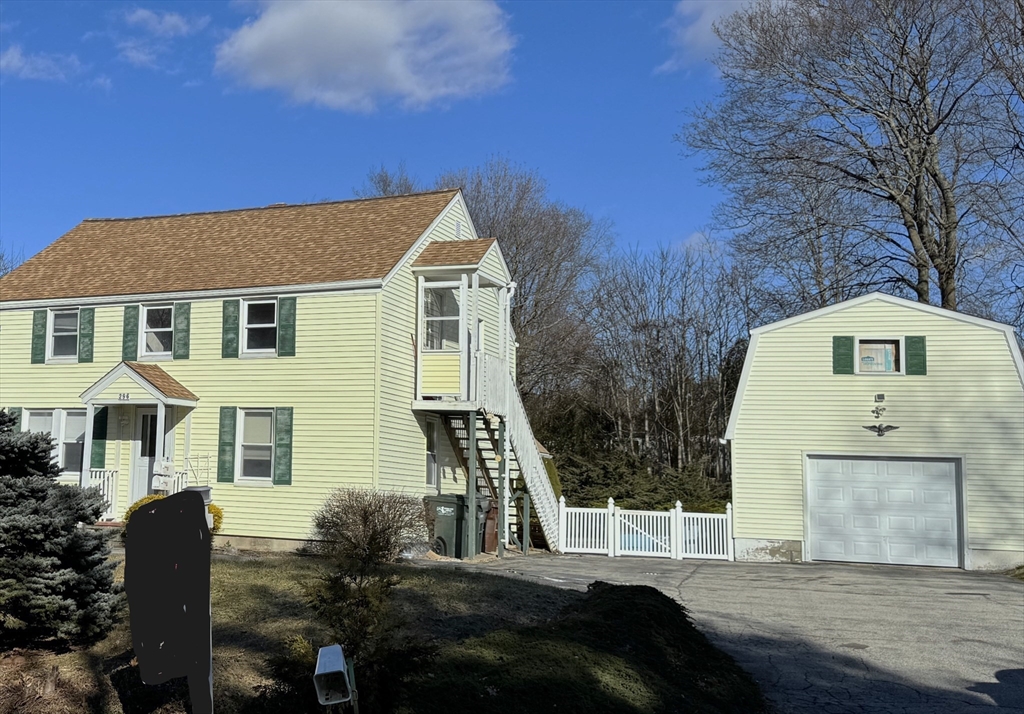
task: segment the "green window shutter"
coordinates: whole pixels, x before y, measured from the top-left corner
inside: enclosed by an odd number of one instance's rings
[[[273,469],[273,484],[278,485],[291,485],[292,445],[293,407],[277,407],[275,411],[275,450]]]
[[[236,407],[220,407],[219,446],[218,453],[217,482],[233,482],[235,469],[235,448],[237,411]]]
[[[173,309],[173,352],[172,356],[174,360],[185,360],[189,358],[190,354],[190,302],[179,302],[174,304]]]
[[[78,363],[91,363],[93,359],[94,331],[94,308],[80,308],[79,314]]]
[[[277,352],[278,356],[285,357],[295,356],[296,297],[286,297],[278,299],[278,339]]]
[[[7,413],[14,417],[14,431],[21,431],[22,425],[22,413],[23,411],[21,407],[7,407]]]
[[[140,310],[139,305],[126,305],[124,309],[123,326],[123,338],[122,361],[137,361],[138,355],[139,314]]]
[[[222,358],[237,358],[239,353],[239,324],[240,300],[224,300],[223,305],[222,344]]]
[[[904,340],[905,348],[905,374],[910,375],[927,375],[926,338],[923,336],[906,336]]]
[[[41,364],[45,363],[46,349],[47,309],[33,311],[33,317],[31,347],[31,364]]]
[[[90,468],[95,469],[105,469],[106,445],[109,408],[105,406],[97,409],[94,415],[93,426],[93,438],[91,447],[90,464]]]
[[[833,336],[832,355],[832,368],[833,374],[854,374],[854,346],[855,340],[853,336]]]

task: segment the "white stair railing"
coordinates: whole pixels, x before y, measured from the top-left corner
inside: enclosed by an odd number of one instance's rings
[[[483,411],[503,417],[506,422],[506,432],[530,496],[532,509],[536,512],[549,547],[553,551],[559,550],[558,523],[558,505],[522,401],[506,361],[484,352],[477,352],[474,357],[475,401]]]

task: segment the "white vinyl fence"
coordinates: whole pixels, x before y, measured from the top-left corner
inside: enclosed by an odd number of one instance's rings
[[[729,503],[725,514],[687,513],[678,500],[674,509],[664,512],[624,510],[614,505],[613,499],[609,498],[607,508],[579,508],[566,506],[565,497],[559,499],[558,517],[560,551],[564,553],[580,553],[603,554],[610,556],[642,556],[678,559],[689,558],[734,560],[732,533],[732,507]]]

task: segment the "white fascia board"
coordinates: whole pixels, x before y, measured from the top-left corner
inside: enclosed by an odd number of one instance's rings
[[[202,290],[120,295],[99,296],[0,302],[0,311],[41,308],[76,307],[195,300],[209,300],[238,297],[289,296],[314,293],[345,292],[373,292],[381,289],[383,282],[380,278],[322,283]]]
[[[1024,356],[1017,344],[1012,327],[1002,323],[891,295],[879,292],[872,293],[759,327],[750,331],[752,336],[768,332],[863,304],[875,300],[945,318],[1001,332],[1004,336],[1020,380],[1024,388]]]
[[[756,348],[758,341],[758,334],[752,332],[749,341],[740,378],[731,411],[725,435],[726,440],[732,440],[734,437],[736,425],[741,407],[743,395],[745,391],[754,359]]]
[[[95,397],[106,389],[122,376],[126,375],[147,392],[157,401],[166,405],[193,407],[197,405],[197,401],[170,397],[165,395],[151,383],[130,367],[125,362],[121,362],[79,396],[83,404],[95,403],[100,404],[116,404],[125,405],[127,402],[104,400],[95,402]]]
[[[387,274],[381,282],[382,286],[386,286],[397,273],[426,242],[429,236],[446,216],[454,205],[461,204],[468,219],[468,211],[466,209],[460,188],[456,194],[421,234],[413,244]],[[472,230],[475,237],[475,228]],[[470,228],[472,224],[470,220]]]

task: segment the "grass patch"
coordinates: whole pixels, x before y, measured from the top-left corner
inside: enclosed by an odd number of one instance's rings
[[[757,712],[763,706],[755,684],[725,655],[718,651],[692,626],[681,606],[652,588],[600,585],[586,594],[500,576],[461,570],[446,564],[396,566],[402,579],[394,594],[396,608],[404,618],[402,638],[422,643],[430,655],[406,682],[394,684],[401,714],[487,710],[492,713],[529,711],[672,712],[676,711]],[[301,584],[316,576],[318,560],[290,555],[214,558],[212,568],[215,709],[222,714],[247,714],[260,708],[255,687],[271,684],[266,658],[285,653],[287,640],[297,634],[322,643],[327,634],[313,622],[302,598]],[[142,685],[134,664],[127,618],[106,639],[91,648],[64,652],[11,652],[0,654],[0,714],[59,714],[85,712],[104,714],[179,714],[190,711],[184,678],[158,686]]]

